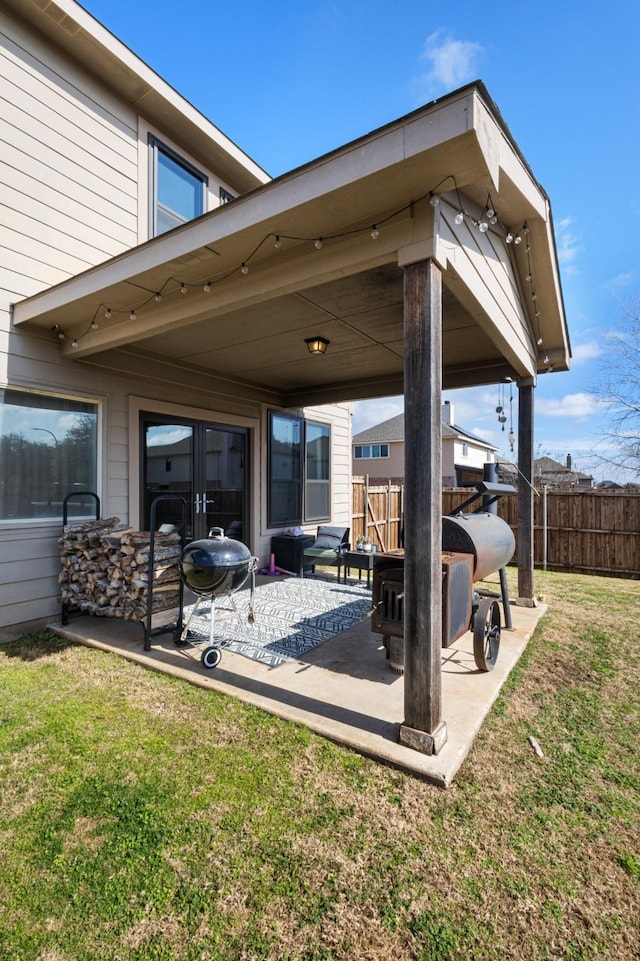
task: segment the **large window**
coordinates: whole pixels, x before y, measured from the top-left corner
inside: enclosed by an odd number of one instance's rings
[[[194,167],[152,136],[150,140],[151,164],[150,214],[151,236],[157,236],[204,213],[205,193],[207,178]]]
[[[330,426],[271,411],[269,415],[268,502],[268,526],[273,527],[295,525],[305,522],[330,520]]]
[[[0,521],[40,519],[62,519],[63,499],[72,492],[89,491],[97,492],[97,468],[98,404],[80,400],[0,387]],[[79,497],[68,501],[68,516],[80,516],[95,512],[95,500]]]

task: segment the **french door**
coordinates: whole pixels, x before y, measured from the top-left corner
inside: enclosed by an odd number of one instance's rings
[[[246,429],[232,426],[171,417],[143,412],[141,416],[141,514],[145,530],[150,528],[152,501],[159,495],[181,495],[187,502],[186,539],[193,540],[206,537],[212,527],[222,528],[225,534],[246,543],[248,514],[247,509],[248,446]],[[180,524],[182,508],[178,500],[164,499],[156,505],[156,528],[165,523]]]

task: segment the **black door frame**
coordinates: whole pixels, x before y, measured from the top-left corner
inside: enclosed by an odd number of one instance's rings
[[[178,414],[165,414],[146,409],[139,409],[139,458],[140,470],[139,499],[141,526],[148,527],[150,520],[150,506],[152,498],[147,489],[146,426],[183,426],[192,429],[191,470],[191,492],[186,496],[187,508],[188,540],[207,536],[209,526],[206,519],[206,512],[201,509],[205,502],[206,488],[206,453],[205,441],[208,429],[242,435],[244,443],[242,514],[243,539],[245,543],[250,529],[250,441],[251,431],[249,427],[189,416],[182,417]],[[157,518],[157,523],[175,523],[173,505],[168,501],[160,505],[162,516]],[[164,494],[173,492],[169,485],[159,484],[157,494]],[[184,483],[181,490],[178,482],[174,493],[184,495]]]

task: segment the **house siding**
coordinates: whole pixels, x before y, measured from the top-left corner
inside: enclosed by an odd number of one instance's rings
[[[142,363],[134,378],[62,357],[56,337],[49,331],[27,332],[11,328],[11,304],[129,249],[147,237],[147,132],[151,129],[171,146],[176,138],[156,129],[111,93],[108,88],[12,15],[0,8],[0,385],[74,396],[100,403],[98,486],[102,516],[117,516],[125,523],[138,523],[139,409],[183,411],[188,396],[193,415],[216,422],[249,426],[251,439],[251,545],[265,563],[269,560],[270,540],[262,494],[266,483],[265,431],[266,408],[238,394],[224,398],[176,369],[170,383],[149,363]],[[0,632],[10,636],[47,621],[60,610],[58,584],[60,519],[52,521],[0,521]],[[350,469],[350,405],[307,409],[305,416],[332,424],[332,521],[349,524],[351,510]],[[219,183],[236,195],[235,187],[199,165],[209,179],[209,205],[217,207]],[[10,465],[0,464],[0,471],[10,471]]]
[[[389,442],[389,458],[352,458],[352,469],[354,476],[389,477],[404,476],[404,442]]]

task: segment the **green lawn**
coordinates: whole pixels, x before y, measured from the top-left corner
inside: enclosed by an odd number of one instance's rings
[[[640,663],[640,585],[633,581],[538,573],[535,584],[550,606],[451,789],[446,791],[355,755],[300,728],[225,697],[146,670],[117,657],[40,634],[0,648],[0,960],[5,961],[175,961],[261,959],[276,961],[483,959],[637,959],[640,955],[640,772],[638,767]],[[539,759],[527,741],[533,734],[545,753]]]

